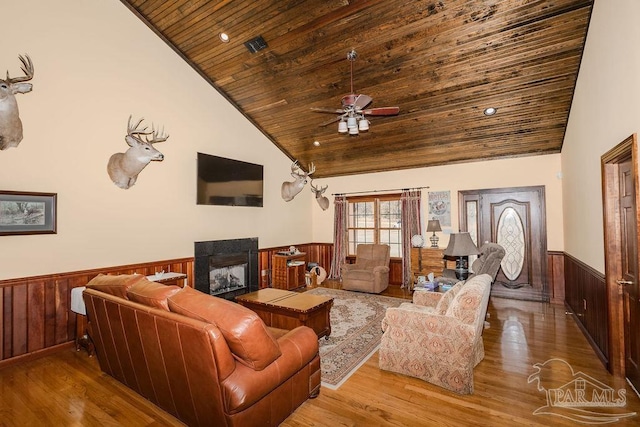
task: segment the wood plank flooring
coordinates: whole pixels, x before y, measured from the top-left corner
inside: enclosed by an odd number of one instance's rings
[[[595,408],[594,411],[640,412],[640,400],[625,382],[608,374],[578,328],[562,306],[520,301],[492,298],[489,305],[490,327],[483,332],[486,356],[475,370],[475,393],[471,396],[460,396],[417,379],[379,370],[377,352],[338,390],[321,389],[320,396],[305,403],[282,424],[289,427],[300,426],[510,426],[519,425],[542,426],[575,426],[581,424],[558,416],[532,414],[537,409],[546,405],[546,394],[527,382],[528,377],[535,372],[533,365],[554,358],[565,360],[574,369],[616,390],[626,389],[626,405],[621,408]],[[180,426],[180,422],[100,371],[95,357],[88,358],[86,352],[67,349],[51,355],[4,368],[0,372],[0,426]],[[640,425],[640,414],[611,424],[617,426]],[[384,294],[409,298],[407,292],[394,287]],[[555,377],[556,383],[566,385],[572,378],[565,372]],[[340,287],[327,281],[323,286]]]

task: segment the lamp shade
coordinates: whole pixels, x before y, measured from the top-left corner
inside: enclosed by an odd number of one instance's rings
[[[464,256],[477,255],[480,253],[478,249],[472,240],[468,232],[462,232],[460,233],[454,233],[450,235],[449,243],[447,247],[443,253],[446,256]]]
[[[425,231],[430,232],[437,232],[442,231],[439,220],[435,219],[428,221],[427,230]]]

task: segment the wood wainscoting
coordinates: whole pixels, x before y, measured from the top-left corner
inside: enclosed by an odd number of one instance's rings
[[[565,297],[566,305],[570,310],[577,321],[577,323],[603,364],[609,369],[609,347],[607,307],[607,289],[604,275],[570,255],[565,253],[564,257]]]
[[[295,245],[298,251],[306,254],[305,259],[306,263],[312,262],[316,263],[321,267],[325,269],[328,275],[330,273],[333,251],[333,243],[307,243]],[[290,246],[281,246],[277,247],[265,248],[259,250],[258,256],[258,260],[260,283],[260,288],[265,288],[270,286],[270,281],[272,269],[272,259],[273,255],[280,251],[288,251]]]
[[[130,274],[137,273],[148,275],[160,270],[187,273],[187,285],[193,287],[194,258],[182,258],[169,260],[23,278],[4,280],[0,281],[0,366],[74,343],[76,325],[75,316],[70,310],[70,294],[72,288],[84,285],[98,274]],[[608,347],[606,323],[606,297],[604,293],[604,278],[585,265],[561,252],[548,252],[548,281],[552,303],[563,303],[566,283],[567,304],[575,314],[579,325],[606,366],[608,359]],[[307,243],[297,245],[298,250],[306,254],[305,261],[317,263],[329,273],[333,254],[333,243]],[[289,250],[289,245],[260,249],[258,258],[259,272],[266,272],[261,277],[260,288],[268,287],[273,255],[278,251]],[[393,259],[390,264],[390,284],[400,287],[402,280],[401,259]]]
[[[136,273],[147,275],[163,270],[187,274],[187,285],[192,286],[194,258],[185,258],[169,260],[56,274],[0,281],[0,367],[27,358],[43,354],[72,343],[75,338],[76,316],[70,309],[70,296],[72,288],[83,286],[100,273],[107,274],[131,274]]]

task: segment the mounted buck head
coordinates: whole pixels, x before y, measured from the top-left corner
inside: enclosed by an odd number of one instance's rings
[[[8,71],[4,80],[0,79],[0,150],[4,150],[11,147],[17,147],[23,138],[23,132],[17,102],[15,98],[15,94],[20,93],[29,93],[32,89],[32,84],[24,82],[31,80],[34,74],[34,68],[31,60],[28,55],[18,57],[21,63],[21,69],[26,76],[21,77],[11,78]]]
[[[310,186],[312,191],[315,195],[317,202],[322,209],[323,211],[328,209],[330,203],[327,197],[323,196],[323,193],[327,190],[328,186],[329,185],[326,185],[320,189],[319,189],[313,185],[313,180],[311,180]]]
[[[288,202],[292,200],[303,189],[307,182],[307,178],[315,172],[315,167],[313,163],[311,163],[308,173],[305,173],[299,166],[296,160],[291,166],[291,176],[296,180],[292,182],[283,182],[281,189],[281,195],[284,200]]]
[[[152,161],[163,161],[164,155],[153,147],[153,144],[166,141],[170,135],[164,135],[164,130],[158,131],[152,126],[152,130],[148,131],[146,127],[138,129],[144,119],[140,119],[133,127],[131,124],[131,115],[128,121],[127,134],[124,141],[131,147],[124,153],[117,153],[112,155],[109,160],[107,167],[108,174],[114,183],[119,187],[123,189],[127,189],[134,185],[137,179],[138,174]]]

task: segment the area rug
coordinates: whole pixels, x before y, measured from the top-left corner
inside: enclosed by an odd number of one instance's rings
[[[316,288],[306,292],[312,294],[333,297],[333,305],[330,312],[331,326],[331,333],[328,339],[319,339],[320,350],[322,386],[335,390],[341,386],[379,347],[382,335],[381,324],[387,308],[396,307],[407,300],[397,298],[325,288]]]

